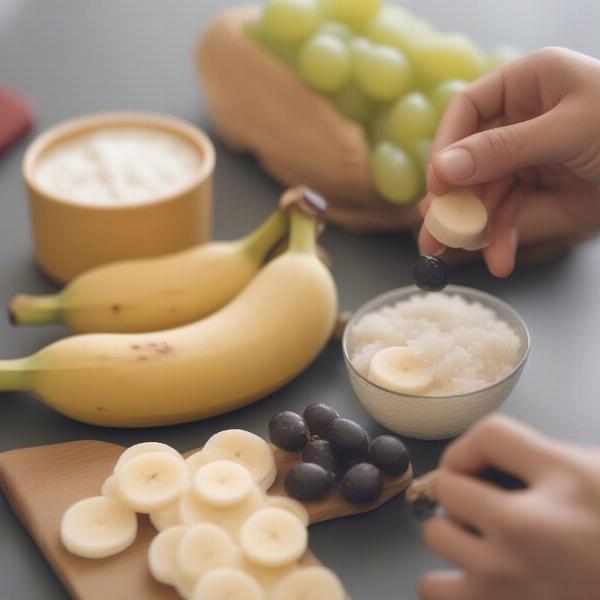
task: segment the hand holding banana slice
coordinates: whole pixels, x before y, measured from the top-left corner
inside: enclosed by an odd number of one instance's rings
[[[174,587],[182,598],[194,600],[264,600],[268,598],[283,600],[344,600],[346,596],[342,585],[334,573],[322,567],[301,567],[298,562],[307,549],[308,512],[301,504],[287,497],[266,498],[258,483],[274,479],[277,471],[271,449],[264,440],[244,430],[229,430],[213,435],[202,451],[191,456],[186,463],[178,452],[168,445],[152,442],[138,444],[123,452],[103,486],[104,495],[79,501],[65,512],[61,525],[61,538],[67,550],[82,557],[105,558],[123,551],[134,542],[137,532],[137,519],[133,509],[146,512],[160,506],[149,515],[159,531],[148,549],[148,568],[157,581]]]

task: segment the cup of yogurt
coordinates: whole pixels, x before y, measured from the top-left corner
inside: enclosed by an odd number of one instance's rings
[[[215,163],[214,148],[209,138],[197,128],[173,117],[141,112],[116,112],[96,114],[63,122],[38,137],[27,150],[23,163],[23,174],[29,193],[31,219],[36,260],[47,275],[60,282],[66,282],[82,272],[98,265],[117,260],[147,257],[175,252],[209,240],[212,233],[212,180]]]
[[[480,418],[498,408],[511,393],[525,366],[530,351],[530,337],[526,325],[514,309],[496,297],[474,289],[450,285],[443,292],[425,293],[413,286],[397,289],[373,299],[356,312],[346,326],[343,339],[344,359],[354,391],[366,410],[381,424],[397,433],[419,439],[443,439],[459,435]]]

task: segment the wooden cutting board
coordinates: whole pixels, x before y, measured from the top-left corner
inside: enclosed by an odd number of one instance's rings
[[[59,536],[60,521],[65,510],[73,503],[86,497],[99,495],[102,483],[112,471],[118,457],[124,448],[118,445],[97,441],[79,441],[10,451],[0,454],[0,485],[17,516],[28,530],[72,597],[78,600],[177,600],[178,596],[173,588],[158,583],[151,576],[146,565],[147,547],[156,533],[146,516],[140,516],[138,536],[134,544],[124,552],[108,559],[96,560],[83,559],[70,554],[62,546]],[[358,507],[347,503],[337,491],[324,500],[305,504],[313,523],[372,510],[403,491],[412,481],[412,467],[404,476],[386,479],[383,497],[371,505]],[[289,454],[274,448],[278,469],[278,478],[268,494],[285,495],[283,476],[300,458],[300,454]],[[305,564],[318,564],[318,560],[308,551],[301,561]]]

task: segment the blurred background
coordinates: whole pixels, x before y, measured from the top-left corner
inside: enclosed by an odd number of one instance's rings
[[[240,0],[87,0],[0,0],[0,79],[27,94],[38,107],[38,120],[29,137],[0,157],[0,307],[17,291],[45,293],[57,288],[32,264],[25,188],[22,183],[20,163],[28,141],[54,123],[73,116],[107,109],[135,109],[165,112],[191,121],[215,137],[194,64],[193,50],[201,31],[216,13]],[[509,301],[519,310],[533,332],[534,350],[522,382],[504,410],[564,439],[598,443],[600,381],[597,375],[597,347],[599,282],[600,244],[594,240],[577,249],[574,255],[555,264],[518,272],[507,283],[493,279],[482,265],[472,265],[453,273],[453,282],[485,289]],[[463,32],[485,48],[507,43],[526,51],[549,45],[562,45],[600,58],[600,4],[599,0],[407,0],[401,3],[443,30]],[[317,555],[339,572],[355,598],[414,598],[417,575],[438,563],[420,545],[418,530],[399,499],[369,517],[315,527],[310,542]],[[159,439],[185,450],[232,422],[231,417],[150,432],[107,431],[70,422],[32,399],[13,395],[0,401],[0,451],[23,446],[85,438],[104,439],[126,444],[145,439]],[[327,230],[323,243],[332,251],[343,307],[354,308],[380,292],[409,283],[416,252],[413,240],[406,236],[354,236],[336,229]],[[272,208],[281,188],[258,168],[251,158],[234,155],[215,139],[218,157],[215,179],[215,238],[232,239],[250,230]],[[348,415],[369,422],[353,396],[336,349],[328,349],[315,365],[290,386],[255,406],[234,413],[237,425],[265,434],[267,420],[279,407],[298,408],[321,398],[343,408]],[[66,598],[66,593],[0,495],[0,597],[14,600]],[[24,355],[65,334],[57,327],[16,330],[0,319],[0,358]],[[434,465],[444,444],[412,442],[418,473]]]

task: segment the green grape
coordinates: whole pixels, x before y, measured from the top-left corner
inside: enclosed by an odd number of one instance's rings
[[[269,0],[264,13],[264,21],[267,34],[273,41],[288,43],[298,43],[308,38],[317,29],[322,15],[320,6],[317,0]]]
[[[417,43],[414,48],[411,56],[414,68],[424,86],[432,86],[444,80],[451,79],[460,79],[470,82],[476,79],[483,73],[485,65],[483,55],[479,48],[463,35],[455,34],[428,36]]]
[[[318,33],[325,33],[333,35],[337,37],[343,41],[348,43],[352,41],[354,34],[352,30],[346,25],[340,22],[336,21],[326,21],[318,28]]]
[[[432,144],[432,138],[420,138],[413,141],[407,145],[406,149],[415,161],[421,170],[425,172],[427,168]]]
[[[355,78],[359,87],[373,98],[384,102],[394,100],[403,94],[411,86],[412,74],[410,63],[402,52],[389,46],[368,44],[363,44],[354,46]]]
[[[272,39],[267,33],[264,21],[255,21],[248,24],[245,29],[246,33],[249,37],[269,51],[273,55],[283,62],[289,67],[295,70],[297,67],[297,62],[300,46],[296,44],[279,42]]]
[[[409,204],[417,200],[423,188],[423,177],[414,161],[406,151],[388,142],[382,142],[376,146],[371,156],[371,171],[375,187],[382,197],[392,203],[402,205]]]
[[[300,50],[299,63],[300,71],[306,81],[313,87],[320,91],[327,92],[333,92],[339,90],[348,83],[352,75],[352,60],[351,53],[346,43],[334,35],[325,33],[319,33],[307,41]]]
[[[369,129],[369,139],[372,145],[374,146],[384,141],[391,141],[389,138],[389,130],[388,123],[391,107],[387,106],[379,111],[372,120]]]
[[[361,90],[353,84],[349,84],[332,98],[338,110],[347,117],[362,124],[366,124],[372,117],[377,108],[376,102],[369,97]]]
[[[495,47],[487,56],[485,60],[485,71],[487,72],[492,70],[503,64],[521,56],[521,53],[516,47],[504,45]]]
[[[414,47],[418,40],[432,34],[434,30],[428,22],[413,15],[403,8],[393,5],[386,5],[369,24],[364,32],[368,39],[375,43],[392,46],[402,51],[410,58]]]
[[[330,9],[334,14],[336,19],[344,22],[348,24],[357,31],[361,31],[364,27],[379,11],[383,0],[328,0]]]
[[[388,134],[390,140],[400,145],[405,145],[416,139],[433,135],[437,124],[437,114],[432,102],[428,97],[419,92],[412,92],[399,99],[391,110],[388,121]]]
[[[456,79],[444,81],[435,87],[430,97],[436,110],[438,117],[438,123],[443,116],[449,105],[456,95],[468,87],[468,83],[462,80]]]

